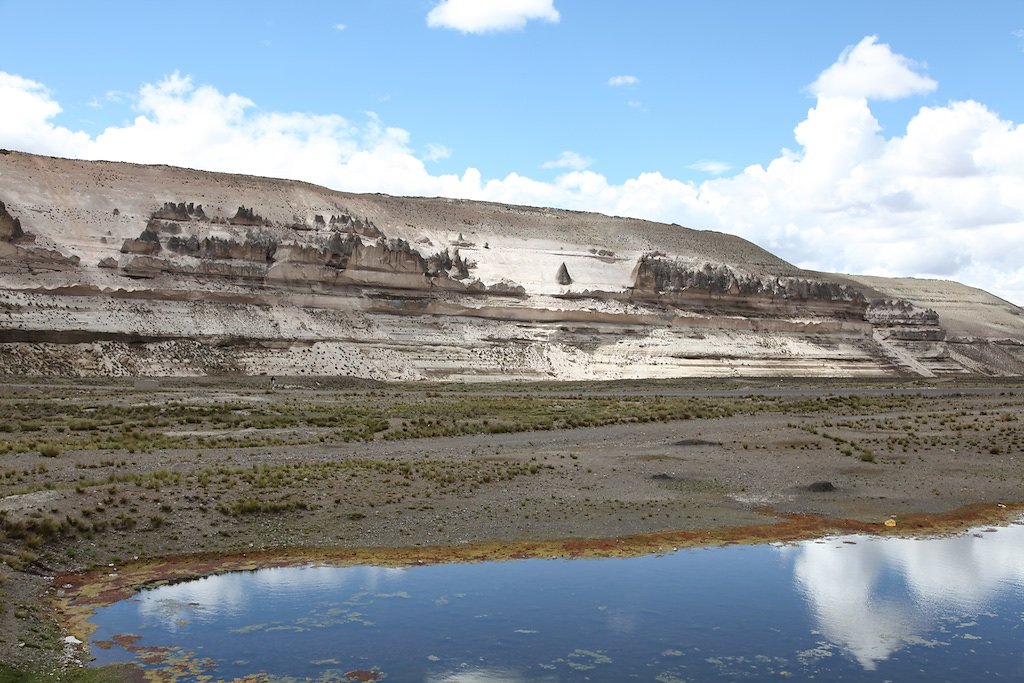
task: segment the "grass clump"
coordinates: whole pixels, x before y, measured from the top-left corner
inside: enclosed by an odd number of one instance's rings
[[[217,510],[223,514],[234,517],[259,514],[288,512],[311,509],[310,505],[303,501],[283,499],[275,500],[261,500],[251,497],[247,497],[228,503],[221,503],[217,505]]]

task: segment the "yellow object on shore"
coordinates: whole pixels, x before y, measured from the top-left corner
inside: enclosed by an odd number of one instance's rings
[[[892,518],[885,520],[884,525],[888,527],[895,527],[897,524],[896,520]]]

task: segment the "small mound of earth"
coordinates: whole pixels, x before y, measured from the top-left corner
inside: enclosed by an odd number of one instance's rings
[[[835,491],[836,487],[829,481],[818,481],[810,484],[805,488],[811,492],[828,492]]]
[[[700,446],[721,446],[720,442],[711,441],[699,439],[683,439],[675,442],[673,445],[683,447]]]

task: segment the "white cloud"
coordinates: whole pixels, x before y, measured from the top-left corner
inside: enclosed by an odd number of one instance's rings
[[[817,96],[846,97],[891,100],[934,91],[937,86],[937,82],[916,72],[922,65],[901,55],[894,54],[889,45],[878,43],[878,36],[867,36],[856,45],[845,49],[837,62],[824,71],[810,87],[810,91]]]
[[[334,25],[334,29],[338,31],[344,31],[348,28],[347,24],[343,23],[338,23]]]
[[[617,75],[610,78],[607,83],[609,87],[619,87],[639,84],[639,80],[636,76],[630,75]]]
[[[426,161],[437,161],[449,158],[452,153],[451,149],[444,145],[436,143],[429,143],[426,147],[426,151],[422,158]]]
[[[551,23],[557,23],[561,17],[551,0],[443,0],[429,11],[427,18],[427,26],[453,29],[465,33],[482,33],[523,29],[529,20],[540,20]]]
[[[588,168],[592,163],[592,159],[584,157],[573,151],[563,151],[557,159],[545,162],[541,167],[547,169],[569,169],[579,171]]]
[[[733,166],[726,162],[711,160],[701,160],[689,165],[688,168],[715,175],[721,175],[731,170]]]
[[[83,148],[90,142],[87,133],[73,132],[49,122],[63,110],[52,98],[48,89],[40,83],[0,71],[0,102],[4,103],[0,111],[0,146],[46,154],[75,157],[81,155]]]
[[[44,85],[0,71],[0,147],[61,156],[182,165],[197,168],[301,179],[342,190],[452,197],[558,207],[640,217],[732,233],[751,240],[798,265],[819,270],[897,276],[929,276],[957,279],[1024,305],[1024,193],[1024,128],[973,101],[921,108],[898,135],[884,136],[868,102],[878,89],[854,97],[825,88],[794,131],[794,149],[784,149],[774,159],[698,183],[681,181],[651,170],[617,184],[589,169],[582,156],[568,151],[544,166],[566,170],[548,182],[513,173],[503,178],[485,178],[472,166],[460,174],[433,175],[425,166],[447,148],[427,145],[425,154],[413,149],[409,131],[387,126],[374,115],[357,124],[335,115],[260,111],[249,98],[194,84],[179,73],[139,89],[136,119],[93,136],[54,124],[60,108]],[[877,46],[871,37],[845,53],[838,64],[846,64],[861,45]],[[913,62],[884,48],[893,64],[905,66]]]

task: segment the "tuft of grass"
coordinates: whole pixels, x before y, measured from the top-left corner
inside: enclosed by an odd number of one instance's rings
[[[250,497],[238,500],[231,503],[221,503],[217,505],[217,510],[226,515],[233,516],[251,515],[255,514],[289,512],[299,510],[307,510],[311,509],[310,505],[303,501],[285,500],[287,499],[269,501],[265,501]]]

